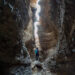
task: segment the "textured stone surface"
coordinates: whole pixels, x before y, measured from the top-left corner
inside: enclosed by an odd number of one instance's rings
[[[9,75],[13,75],[11,74],[15,75],[18,74],[18,75],[22,74],[23,75],[31,75],[30,62],[30,58],[28,54],[27,50],[25,46],[25,41],[23,37],[25,37],[25,33],[24,32],[27,28],[30,21],[29,22],[30,18],[30,12],[28,11],[32,11],[30,9],[30,0],[0,0],[0,67],[1,65],[0,70],[1,68],[3,69],[2,72],[3,71],[1,75],[3,75],[3,73],[7,74],[8,75],[9,72]],[[21,71],[22,68],[25,71]],[[30,71],[30,73],[27,72]],[[29,70],[28,68],[29,66]],[[13,74],[12,72],[13,70]],[[1,70],[0,72],[1,73]]]
[[[57,41],[58,37],[58,32],[57,28],[51,18],[51,3],[50,2],[52,1],[48,0],[40,0],[39,5],[40,3],[41,8],[41,12],[39,13],[40,17],[40,25],[38,27],[38,32],[39,38],[41,49],[41,54],[43,58],[44,59],[48,57],[50,49],[56,46]]]
[[[75,71],[74,73],[74,67],[75,65],[71,64],[74,62],[75,64],[74,56],[75,58],[75,53],[71,53],[73,52],[71,51],[75,49],[74,45],[75,45],[74,41],[75,42],[74,36],[75,38],[74,32],[75,34],[75,14],[74,16],[75,10],[74,12],[75,8],[75,4],[74,6],[75,1],[69,0],[41,0],[40,3],[41,7],[41,11],[40,15],[41,19],[40,18],[41,24],[38,28],[39,28],[38,35],[39,33],[40,44],[42,49],[41,56],[43,55],[43,58],[44,56],[46,60],[48,60],[47,62],[49,62],[49,66],[48,63],[47,64],[50,69],[51,70],[53,71],[54,69],[54,72],[58,72],[58,75],[60,75],[62,72],[62,75],[74,75]],[[56,45],[56,49],[52,49],[54,50],[54,53],[56,50],[56,53],[53,54],[53,55],[54,56],[48,55],[52,53],[48,53],[51,52],[51,48],[55,47]],[[65,71],[64,69],[65,66]],[[48,58],[49,56],[49,59]]]
[[[74,69],[75,71],[75,64],[74,66],[75,60],[75,52],[74,54],[75,48],[75,11],[75,1],[73,0],[41,0],[39,4],[41,5],[41,13],[39,14],[41,18],[40,19],[40,24],[38,27],[39,30],[38,31],[39,38],[41,49],[40,56],[40,60],[43,61],[46,66],[46,68],[50,70],[51,72],[55,72],[58,75],[73,75],[75,74]],[[31,75],[30,58],[28,54],[31,53],[30,54],[30,55],[33,59],[34,55],[32,50],[33,50],[34,41],[32,39],[32,23],[33,25],[32,18],[32,14],[31,9],[29,6],[31,1],[31,5],[33,13],[33,16],[36,16],[34,15],[36,8],[35,10],[35,6],[36,0],[4,0],[0,0],[0,74],[3,75]],[[27,52],[29,51],[29,53]],[[28,48],[28,51],[27,50]]]

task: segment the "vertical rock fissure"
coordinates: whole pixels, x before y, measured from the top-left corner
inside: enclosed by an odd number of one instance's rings
[[[39,4],[40,0],[37,0],[36,7],[36,11],[35,15],[36,21],[34,23],[34,33],[35,43],[36,47],[40,48],[40,44],[38,32],[38,27],[40,24],[40,15],[39,14],[41,10],[41,8]]]

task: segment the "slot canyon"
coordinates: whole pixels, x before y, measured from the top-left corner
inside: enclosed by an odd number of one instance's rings
[[[0,75],[75,75],[75,0],[0,0]],[[39,52],[39,57],[37,61],[36,59],[35,48],[38,48]]]

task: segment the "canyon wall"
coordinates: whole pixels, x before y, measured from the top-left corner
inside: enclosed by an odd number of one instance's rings
[[[40,45],[40,58],[39,60],[43,62],[46,66],[46,68],[52,72],[55,72],[56,74],[57,75],[74,75],[75,65],[75,44],[75,10],[75,1],[73,0],[40,0],[39,5],[40,3],[41,8],[41,12],[39,13],[40,17],[40,24],[38,27],[38,33]],[[35,58],[33,50],[34,45],[35,45],[34,41],[35,41],[33,36],[34,30],[33,26],[33,22],[35,19],[35,14],[34,16],[36,9],[36,0],[0,0],[0,74],[3,75],[30,75],[32,74],[31,67],[30,54],[32,59]],[[31,9],[30,7],[31,4]],[[32,9],[32,13],[31,11]]]
[[[52,20],[51,16],[54,17],[51,14],[53,7],[51,8],[51,5],[52,5],[51,0],[40,0],[39,4],[40,4],[41,7],[41,10],[39,14],[40,15],[40,25],[38,26],[38,35],[39,35],[39,41],[40,41],[41,51],[40,52],[41,53],[41,57],[43,58],[41,60],[44,59],[45,60],[46,58],[48,58],[49,55],[51,54],[51,55],[55,53],[57,51],[55,49],[58,38],[58,29],[57,29],[57,26],[54,24],[55,23],[54,20]],[[49,53],[51,53],[49,54]]]
[[[74,62],[75,52],[74,54],[75,46],[74,48],[75,42],[74,44],[75,40],[75,15],[74,16],[75,10],[74,12],[75,8],[75,4],[74,6],[75,1],[69,0],[40,0],[40,3],[39,3],[41,6],[41,13],[39,14],[41,18],[40,19],[41,22],[39,23],[41,23],[40,26],[38,26],[39,31],[38,32],[40,41],[41,49],[42,47],[41,54],[42,58],[45,60],[49,59],[48,60],[47,62],[48,68],[54,72],[58,72],[58,75],[74,75],[75,71],[74,73],[74,67],[75,65],[72,65],[75,61]],[[64,69],[65,66],[65,71]]]
[[[30,56],[29,55],[26,47],[25,46],[25,42],[31,39],[32,34],[33,33],[30,33],[31,35],[26,34],[26,31],[28,34],[30,31],[32,28],[30,28],[29,32],[28,31],[29,27],[32,25],[31,16],[30,10],[31,12],[30,5],[30,0],[0,0],[0,71],[1,69],[0,74],[3,75],[31,75],[31,69],[30,64],[31,64],[30,60]],[[26,36],[30,37],[27,40]]]

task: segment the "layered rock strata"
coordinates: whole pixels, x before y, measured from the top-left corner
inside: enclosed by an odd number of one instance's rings
[[[39,4],[41,5],[40,22],[41,23],[38,27],[39,31],[38,29],[39,40],[40,38],[40,44],[42,49],[41,52],[40,51],[43,61],[45,60],[48,61],[47,66],[48,64],[48,68],[51,68],[49,69],[55,72],[58,72],[58,75],[60,75],[62,72],[62,75],[73,75],[74,73],[74,67],[75,65],[71,64],[75,62],[74,58],[75,56],[75,52],[74,54],[75,46],[74,48],[75,43],[74,43],[75,41],[74,36],[75,38],[74,32],[75,34],[75,14],[74,16],[75,10],[74,12],[75,8],[75,4],[74,6],[75,1],[69,0],[64,1],[66,0],[40,0],[40,3]],[[65,68],[67,70],[64,70],[64,66]]]

